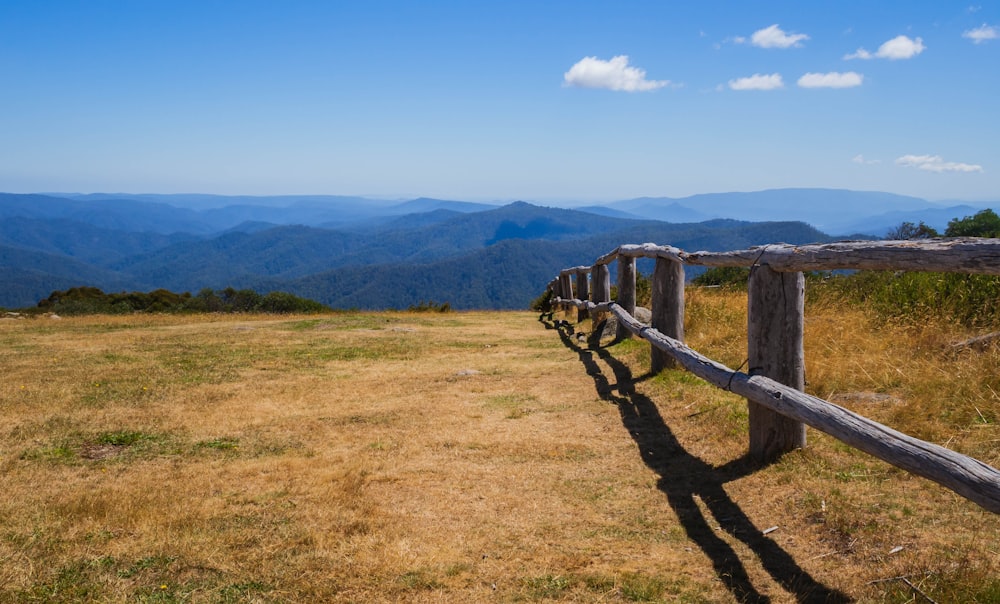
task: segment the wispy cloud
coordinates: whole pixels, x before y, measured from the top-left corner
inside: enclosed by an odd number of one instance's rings
[[[879,58],[891,60],[909,59],[923,52],[926,48],[923,43],[921,38],[912,39],[904,35],[900,35],[882,44],[874,54],[860,47],[855,53],[848,54],[844,58],[845,60],[858,59],[866,60],[875,58]]]
[[[954,162],[945,162],[941,156],[935,155],[904,155],[895,160],[896,165],[907,167],[913,167],[918,169],[937,173],[950,172],[961,172],[965,173],[978,172],[982,172],[983,168],[979,165]]]
[[[752,45],[762,48],[773,48],[786,49],[792,47],[802,47],[801,42],[809,39],[809,35],[794,33],[787,33],[780,28],[777,23],[766,28],[761,29],[755,32],[751,36],[750,41]],[[741,42],[745,42],[745,38],[735,38]]]
[[[981,27],[968,30],[962,33],[962,37],[969,39],[975,44],[980,44],[989,40],[1000,38],[1000,32],[994,27],[984,23]]]
[[[864,75],[851,71],[849,72],[807,73],[800,77],[797,82],[798,86],[805,88],[848,88],[862,86]]]
[[[864,157],[863,154],[859,154],[852,158],[852,162],[863,165],[873,165],[881,163],[881,160],[869,160]]]
[[[647,80],[645,70],[628,65],[629,59],[627,55],[618,55],[609,60],[604,60],[593,57],[585,57],[572,66],[564,75],[564,86],[591,88],[602,88],[617,91],[634,92],[649,91],[661,88],[670,84],[669,80]]]
[[[730,89],[739,91],[750,90],[770,90],[783,88],[784,85],[781,74],[776,73],[768,75],[756,74],[752,76],[729,80],[728,85]]]

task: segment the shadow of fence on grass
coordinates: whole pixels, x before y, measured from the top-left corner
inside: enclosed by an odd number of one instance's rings
[[[586,346],[575,338],[568,323],[546,321],[544,316],[540,319],[548,329],[557,329],[565,346],[577,353],[601,398],[617,406],[623,424],[635,442],[645,464],[659,476],[657,487],[665,495],[687,535],[712,562],[716,575],[739,603],[770,603],[770,598],[755,588],[743,563],[732,547],[716,533],[698,505],[699,499],[721,528],[732,537],[744,543],[758,558],[770,576],[801,603],[844,603],[853,601],[850,597],[817,581],[796,563],[792,556],[754,525],[739,506],[728,495],[723,487],[725,483],[743,477],[759,467],[745,456],[716,468],[686,451],[667,426],[653,401],[635,390],[635,383],[648,378],[650,374],[634,377],[628,367],[599,346]],[[613,372],[614,384],[603,371],[594,356],[605,363]]]

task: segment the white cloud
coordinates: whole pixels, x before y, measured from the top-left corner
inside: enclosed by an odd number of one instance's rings
[[[753,76],[735,79],[728,82],[729,88],[733,90],[769,90],[783,88],[784,85],[780,74],[776,73],[770,75],[754,74]]]
[[[937,173],[950,172],[962,172],[966,173],[977,172],[982,172],[983,168],[979,165],[953,162],[945,162],[941,156],[921,155],[904,155],[895,160],[896,165],[906,167],[913,167],[918,169]]]
[[[997,29],[984,23],[982,26],[963,32],[962,37],[972,40],[976,44],[982,43],[988,40],[997,39],[1000,35]]]
[[[805,73],[797,82],[798,86],[806,88],[847,88],[861,86],[864,78],[864,75],[851,71],[842,73],[838,72],[820,73]]]
[[[878,57],[892,60],[907,59],[911,58],[921,53],[925,48],[920,37],[914,40],[904,35],[900,35],[882,44],[876,54]]]
[[[856,52],[845,56],[844,60],[859,59],[865,60],[875,58],[880,58],[894,60],[909,59],[921,53],[926,48],[923,43],[921,38],[912,39],[904,35],[900,35],[882,44],[877,51],[873,54],[863,48],[859,48]]]
[[[792,47],[801,47],[800,41],[809,40],[809,36],[804,34],[789,34],[780,29],[778,25],[774,24],[766,28],[757,31],[752,34],[751,39],[752,45],[763,48],[779,48],[784,49]]]
[[[846,60],[858,59],[867,60],[873,58],[872,54],[863,48],[860,48],[854,53],[849,54],[842,57]]]
[[[592,57],[585,57],[571,67],[564,75],[564,86],[591,88],[602,88],[618,91],[634,92],[655,90],[671,84],[668,80],[647,80],[645,70],[628,65],[629,58],[625,55],[619,55],[607,61]]]
[[[859,164],[866,165],[872,165],[881,163],[881,160],[868,160],[864,158],[863,154],[859,154],[852,158],[852,162]]]

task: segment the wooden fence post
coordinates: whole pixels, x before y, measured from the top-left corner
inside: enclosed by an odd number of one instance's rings
[[[630,315],[635,315],[636,287],[636,258],[619,256],[617,260],[618,266],[618,279],[617,304]],[[619,322],[616,331],[616,339],[620,340],[631,337],[631,333],[625,325]]]
[[[765,265],[751,267],[748,292],[748,371],[750,375],[763,375],[801,392],[804,388],[804,275],[800,272],[778,272]],[[787,451],[806,446],[805,425],[768,409],[749,400],[749,454],[762,463],[772,461]]]
[[[578,269],[576,272],[576,277],[577,297],[581,300],[585,301],[589,300],[588,273],[588,269]],[[577,322],[579,322],[589,318],[590,314],[588,309],[584,307],[579,307],[577,317]]]
[[[569,300],[574,298],[571,276],[568,274],[560,274],[559,278],[560,284],[560,297],[565,300]],[[562,310],[565,311],[569,309],[571,305],[567,302],[564,301]]]
[[[608,265],[604,264],[596,264],[591,269],[593,294],[592,295],[592,301],[596,304],[606,303],[610,301],[610,273]],[[595,326],[606,319],[608,313],[600,311],[595,311],[592,319]]]
[[[679,341],[684,342],[684,296],[685,272],[681,262],[659,257],[656,259],[651,290],[652,298],[651,303],[652,327],[664,335]],[[665,368],[673,368],[678,365],[669,354],[652,345],[651,350],[651,372],[655,374]]]

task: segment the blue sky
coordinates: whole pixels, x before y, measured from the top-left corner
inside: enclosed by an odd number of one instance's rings
[[[0,0],[0,190],[11,192],[195,192],[229,194],[332,194],[484,200],[593,201],[786,187],[825,187],[888,191],[936,200],[1000,200],[1000,4],[935,2],[396,2],[152,0]]]

